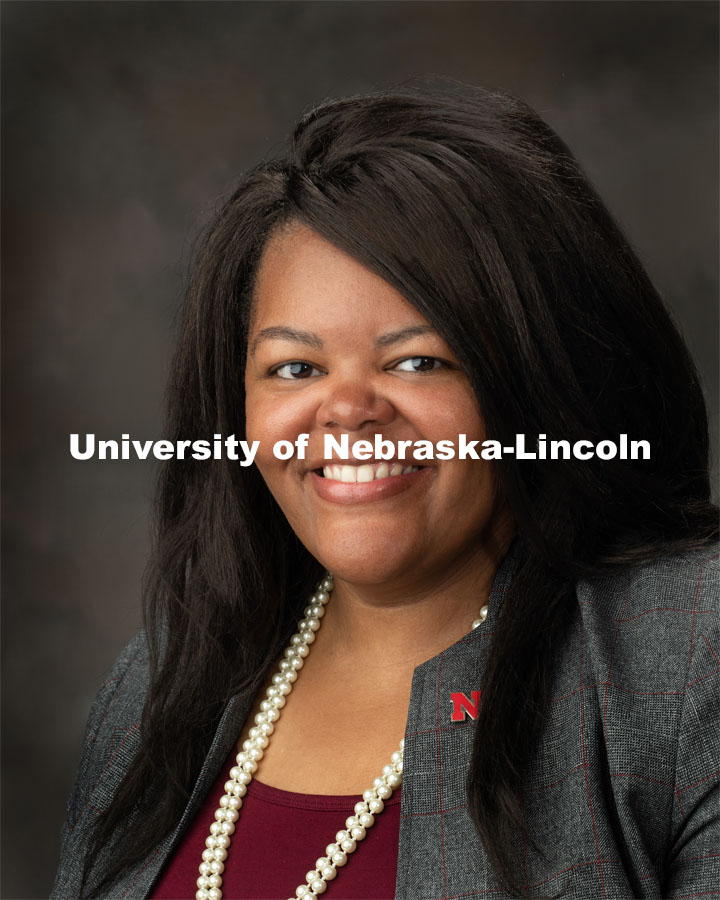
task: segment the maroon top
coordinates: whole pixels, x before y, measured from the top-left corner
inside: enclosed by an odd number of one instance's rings
[[[223,900],[284,900],[295,895],[296,886],[305,882],[306,873],[313,868],[317,858],[325,855],[325,847],[335,840],[335,833],[345,827],[345,819],[354,813],[354,805],[363,798],[359,795],[311,795],[285,791],[259,782],[253,778],[249,785],[228,851],[222,886]],[[400,787],[393,794],[371,828],[322,895],[330,900],[393,900],[395,892],[400,814]],[[150,896],[151,900],[194,900],[205,843],[237,753],[233,749],[198,813],[175,850],[169,857]]]

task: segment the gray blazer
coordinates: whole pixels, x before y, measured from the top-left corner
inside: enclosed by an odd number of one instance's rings
[[[558,647],[551,702],[543,736],[527,782],[529,825],[546,856],[525,847],[523,866],[524,881],[545,897],[564,891],[564,898],[657,898],[720,897],[720,701],[718,695],[720,668],[719,566],[717,553],[669,557],[618,576],[578,582],[576,618],[565,645]],[[415,669],[407,718],[396,890],[398,900],[455,900],[461,898],[505,898],[492,876],[485,853],[468,816],[464,786],[473,735],[473,691],[479,687],[495,617],[511,578],[513,559],[508,556],[496,574],[487,622]],[[138,727],[147,689],[147,649],[142,631],[127,645],[102,686],[90,713],[81,762],[62,831],[62,854],[51,898],[76,898],[91,825],[108,806],[139,745]],[[182,837],[235,742],[254,700],[248,691],[229,701],[186,808],[173,833],[148,851],[147,858],[113,884],[107,898],[147,898],[167,857]],[[102,857],[93,872],[92,885],[104,864]],[[297,883],[297,875],[289,873],[288,885]]]

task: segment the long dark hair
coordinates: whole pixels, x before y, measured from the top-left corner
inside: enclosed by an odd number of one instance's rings
[[[709,497],[707,416],[698,377],[684,343],[635,254],[563,142],[526,104],[506,95],[447,81],[431,83],[421,80],[397,89],[324,102],[301,117],[285,155],[251,168],[216,216],[198,246],[169,390],[169,439],[245,433],[243,381],[249,309],[258,259],[271,232],[292,219],[305,224],[396,287],[446,339],[472,382],[490,436],[511,444],[516,433],[597,441],[623,433],[651,442],[650,460],[497,462],[497,475],[517,527],[520,562],[493,636],[467,787],[472,817],[500,882],[520,895],[514,856],[518,833],[528,839],[523,818],[522,780],[542,726],[553,654],[573,612],[575,579],[706,543],[717,534],[717,518]],[[143,715],[141,750],[97,830],[85,873],[112,836],[121,834],[99,890],[177,825],[227,700],[239,690],[256,684],[287,638],[320,569],[294,535],[255,468],[220,461],[171,460],[161,472],[157,512],[157,540],[146,583],[144,615],[152,663],[150,693]],[[132,830],[120,828],[137,809]],[[150,789],[162,772],[163,790]]]

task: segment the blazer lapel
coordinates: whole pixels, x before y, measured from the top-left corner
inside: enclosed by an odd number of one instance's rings
[[[253,685],[232,697],[225,708],[212,743],[181,819],[173,833],[155,847],[144,861],[136,866],[125,876],[116,883],[108,900],[140,900],[148,897],[165,861],[181,839],[187,827],[198,811],[208,791],[216,779],[220,769],[237,739],[251,709],[258,685]]]

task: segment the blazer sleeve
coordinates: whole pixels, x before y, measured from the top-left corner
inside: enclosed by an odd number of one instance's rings
[[[689,668],[683,704],[676,760],[671,840],[664,897],[675,898],[691,896],[720,897],[720,749],[720,613],[717,607],[720,580],[712,578],[711,597],[705,594],[703,606],[712,608],[702,617],[698,614],[691,642]]]
[[[105,765],[109,749],[98,737],[112,718],[114,702],[118,694],[118,689],[139,656],[145,656],[147,652],[144,631],[140,631],[130,640],[116,660],[96,695],[89,713],[84,738],[82,752],[72,791],[67,804],[66,815],[61,830],[61,848],[59,865],[49,898],[77,898],[85,855],[85,847],[78,846],[78,842],[83,843],[86,828],[78,827],[90,802],[97,780]]]

